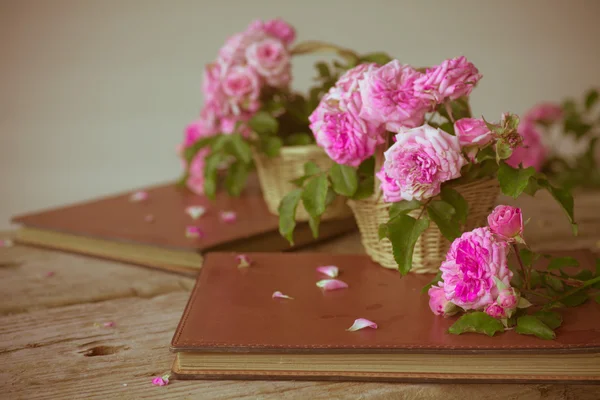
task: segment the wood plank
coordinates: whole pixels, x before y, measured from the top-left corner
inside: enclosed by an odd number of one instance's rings
[[[173,381],[166,387],[151,386],[151,378],[169,370],[173,357],[168,350],[170,340],[187,300],[186,292],[175,292],[146,299],[135,297],[110,300],[100,303],[87,303],[0,317],[0,384],[3,388],[2,399],[71,399],[75,398],[98,399],[118,398],[125,399],[164,399],[187,398],[227,399],[282,398],[315,399],[363,398],[376,399],[424,399],[443,398],[447,400],[471,398],[502,399],[508,398],[531,399],[596,399],[597,386],[565,385],[486,385],[482,384],[462,385],[356,383],[333,382],[253,381]],[[114,328],[106,328],[95,324],[111,320],[117,324]]]

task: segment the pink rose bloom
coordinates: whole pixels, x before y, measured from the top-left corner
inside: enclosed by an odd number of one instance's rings
[[[467,162],[462,155],[458,138],[428,125],[424,125],[396,135],[396,142],[384,153],[385,159],[383,171],[386,175],[376,174],[383,184],[384,198],[402,200],[424,200],[435,196],[440,193],[441,183],[460,177],[460,170]],[[397,190],[385,191],[391,188],[396,188],[387,179],[392,179],[400,192],[398,196]]]
[[[260,82],[258,77],[252,68],[244,67],[237,65],[228,69],[223,79],[223,91],[230,99],[233,103],[238,104],[247,103],[258,100],[260,93]],[[252,108],[248,106],[244,108]]]
[[[523,220],[521,210],[522,209],[504,205],[498,205],[489,215],[487,219],[490,230],[497,235],[503,240],[510,242],[514,242],[516,237],[521,238],[523,233]]]
[[[343,74],[338,80],[335,85],[338,88],[343,92],[351,92],[359,90],[359,83],[364,79],[366,74],[381,67],[374,63],[364,63],[350,69]]]
[[[190,123],[185,129],[184,140],[181,147],[186,148],[192,145],[198,140],[203,137],[211,136],[217,133],[214,126],[209,122],[202,118],[200,118]]]
[[[393,203],[398,202],[403,200],[402,192],[396,181],[388,176],[385,171],[385,166],[382,166],[382,169],[376,173],[376,177],[380,180],[380,187],[383,193],[383,198],[385,202]]]
[[[319,105],[309,118],[310,128],[314,134],[316,142],[336,163],[346,165],[357,166],[364,160],[373,155],[377,144],[383,140],[381,136],[382,132],[381,127],[364,120],[359,115],[362,104],[360,94],[356,92],[345,94],[341,94],[338,89],[334,87],[322,99]]]
[[[186,186],[194,193],[200,195],[204,194],[204,183],[205,179],[204,176],[205,158],[210,152],[210,148],[202,148],[196,155],[192,160],[189,166],[188,173],[189,175],[186,182]]]
[[[212,63],[206,65],[204,69],[202,81],[202,89],[204,96],[205,101],[211,101],[217,95],[221,88],[221,82],[222,66],[217,63]]]
[[[260,76],[264,77],[267,83],[272,86],[284,86],[289,83],[290,71],[291,66],[289,53],[281,41],[270,38],[265,39],[251,44],[246,51],[246,57],[249,65],[255,69]]]
[[[429,102],[415,96],[414,82],[422,75],[408,65],[403,65],[398,60],[394,60],[378,68],[371,68],[365,75],[363,80],[359,82],[360,92],[364,103],[360,114],[362,118],[378,123],[388,124],[387,129],[391,131],[403,127],[413,128],[423,124],[425,113],[431,109]]]
[[[562,119],[563,115],[563,111],[560,105],[551,103],[542,103],[537,105],[528,111],[524,116],[524,120],[528,120],[536,122],[540,121],[542,122],[551,123],[556,122]]]
[[[446,297],[449,301],[466,310],[483,310],[496,301],[498,294],[498,289],[494,280],[494,276],[509,287],[513,272],[508,268],[507,261],[508,246],[506,242],[497,240],[489,228],[477,228],[472,231],[463,233],[461,237],[454,240],[444,262],[440,268]]]
[[[501,318],[505,318],[507,317],[506,310],[497,304],[493,303],[494,304],[491,304],[485,308],[485,313],[494,318],[501,319]]]
[[[443,282],[438,283],[441,286],[434,286],[430,287],[428,291],[428,295],[430,296],[429,303],[430,308],[435,315],[441,315],[445,317],[453,315],[458,311],[457,307],[446,299],[443,287]]]
[[[547,150],[542,142],[540,134],[532,121],[525,120],[519,125],[518,130],[523,139],[522,145],[514,149],[510,158],[506,160],[507,164],[517,169],[522,162],[523,168],[534,167],[539,173],[546,159],[547,154]]]
[[[474,145],[480,148],[483,147],[491,142],[493,138],[492,132],[487,127],[483,120],[471,118],[464,118],[455,122],[454,126],[457,137],[458,136],[461,146],[469,146]]]
[[[256,20],[251,23],[248,29],[250,31],[256,31],[263,32],[268,35],[272,37],[276,38],[280,40],[288,47],[295,39],[296,35],[295,29],[281,18],[266,21]]]
[[[414,86],[417,96],[427,99],[433,100],[438,103],[442,103],[447,99],[454,100],[464,96],[468,96],[481,77],[476,67],[463,56],[446,60],[439,66],[427,69],[426,74],[417,79]]]
[[[510,287],[500,291],[497,300],[497,304],[503,308],[507,310],[515,310],[518,304],[520,296],[514,288]]]
[[[219,50],[218,63],[227,66],[242,64],[246,64],[246,51],[250,45],[266,38],[266,34],[260,30],[247,30],[247,31],[236,34],[227,39],[223,47]]]

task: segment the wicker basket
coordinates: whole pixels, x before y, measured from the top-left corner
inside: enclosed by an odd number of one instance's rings
[[[362,243],[367,253],[374,261],[387,268],[396,269],[397,265],[393,257],[391,242],[385,238],[380,241],[378,235],[379,225],[389,220],[389,209],[392,203],[384,203],[380,196],[358,201],[349,201],[348,203],[354,214],[361,234]],[[496,179],[483,179],[471,183],[454,187],[465,199],[469,205],[469,213],[466,224],[465,230],[470,230],[487,224],[487,216],[494,206],[500,190]],[[450,245],[448,240],[442,234],[433,222],[428,229],[424,231],[415,244],[411,273],[436,273],[444,259]],[[416,218],[422,210],[415,210],[408,214]]]
[[[269,210],[272,214],[277,215],[280,202],[285,195],[297,188],[291,181],[304,175],[304,164],[311,160],[323,170],[328,170],[334,163],[321,148],[316,145],[298,146],[282,147],[279,157],[270,158],[262,154],[254,152],[254,159],[263,195]],[[322,216],[321,220],[337,218],[348,217],[353,214],[346,204],[345,198],[338,196]],[[310,217],[300,202],[297,210],[296,221],[306,221]]]

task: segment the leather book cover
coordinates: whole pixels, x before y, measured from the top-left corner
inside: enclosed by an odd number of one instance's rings
[[[215,201],[196,195],[173,184],[167,184],[141,189],[148,194],[146,201],[130,202],[131,192],[13,218],[12,222],[21,224],[25,228],[121,243],[145,246],[149,249],[162,249],[182,253],[188,252],[203,253],[216,250],[254,251],[275,251],[291,249],[289,243],[278,234],[278,217],[269,213],[255,176],[250,178],[249,186],[239,198],[231,197],[224,192],[217,193]],[[351,216],[344,219],[323,221],[320,240],[354,230],[355,224]],[[296,247],[314,242],[307,223],[299,223],[295,238]],[[194,221],[185,211],[188,206],[203,206],[206,210],[205,214]],[[186,237],[187,226],[197,226],[202,233],[199,237]],[[220,214],[224,211],[236,212],[236,221],[224,222]],[[94,255],[94,251],[83,245],[73,251]],[[109,249],[102,257],[126,261],[125,257],[112,256]],[[20,240],[17,233],[17,241],[33,244],[34,240]],[[46,247],[61,248],[61,243],[57,244]],[[66,245],[61,250],[68,250]]]
[[[433,314],[428,305],[428,296],[420,291],[434,276],[412,274],[402,277],[398,272],[380,267],[364,255],[343,255],[308,253],[271,254],[263,253],[249,254],[255,263],[248,268],[238,269],[234,260],[235,254],[211,253],[207,258],[171,343],[171,352],[190,354],[243,354],[247,356],[246,369],[182,371],[174,364],[175,375],[182,379],[310,379],[413,381],[491,381],[495,382],[566,381],[600,381],[600,375],[579,377],[576,370],[568,376],[536,375],[536,370],[519,377],[489,374],[483,377],[460,367],[451,373],[412,373],[368,372],[360,371],[360,363],[334,371],[287,371],[281,368],[252,370],[252,355],[278,354],[282,360],[289,355],[330,355],[386,357],[396,354],[417,355],[425,357],[443,355],[455,357],[529,357],[533,355],[552,358],[561,355],[592,355],[591,363],[600,366],[600,306],[591,300],[579,307],[558,310],[565,319],[554,340],[545,340],[508,331],[492,337],[476,334],[453,335],[446,332],[457,317],[444,318]],[[347,289],[323,291],[314,285],[318,280],[328,278],[316,272],[316,266],[335,265],[340,269],[339,279],[349,284]],[[365,318],[378,324],[378,329],[365,329],[353,332],[346,331],[357,318]],[[594,262],[591,252],[582,251],[569,253],[588,266]],[[275,290],[291,296],[293,300],[271,298]]]

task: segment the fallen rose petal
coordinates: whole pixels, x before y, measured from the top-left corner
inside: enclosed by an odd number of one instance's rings
[[[51,277],[55,275],[55,272],[53,271],[50,271],[46,272],[44,276],[47,277]]]
[[[186,237],[189,238],[200,238],[204,237],[204,233],[200,228],[193,226],[188,226],[186,229]]]
[[[330,265],[332,266],[323,266],[317,267],[317,272],[321,273],[330,277],[333,278],[337,277],[339,274],[339,270],[337,266],[336,266]]]
[[[240,254],[236,256],[236,260],[238,263],[238,268],[245,268],[249,267],[252,263],[252,260],[245,254]]]
[[[139,202],[147,200],[149,196],[147,192],[143,191],[139,191],[130,195],[129,200],[131,202]]]
[[[169,380],[170,376],[171,375],[167,374],[160,377],[156,377],[152,380],[152,384],[156,386],[165,386],[169,384]]]
[[[348,288],[348,284],[340,280],[334,279],[323,279],[325,280],[321,280],[316,283],[317,287],[321,288],[327,291]]]
[[[220,214],[221,220],[224,222],[228,223],[232,223],[236,221],[237,219],[237,215],[235,212],[231,211],[221,211]]]
[[[378,327],[376,323],[367,319],[361,318],[357,318],[359,319],[356,319],[351,327],[346,330],[350,332],[359,330],[368,327],[373,329],[377,329]]]
[[[206,213],[206,208],[202,206],[188,206],[185,210],[186,213],[194,220],[198,219]]]
[[[146,215],[144,219],[145,221],[150,223],[154,221],[154,216],[151,214],[147,214],[149,215]]]
[[[5,248],[12,247],[14,244],[12,240],[8,239],[2,239],[4,240],[0,240],[0,248]]]
[[[290,299],[290,300],[294,299],[294,298],[283,294],[283,293],[279,291],[275,291],[272,296],[272,298]]]
[[[115,327],[116,323],[112,321],[108,321],[103,323],[103,327],[110,328]]]

